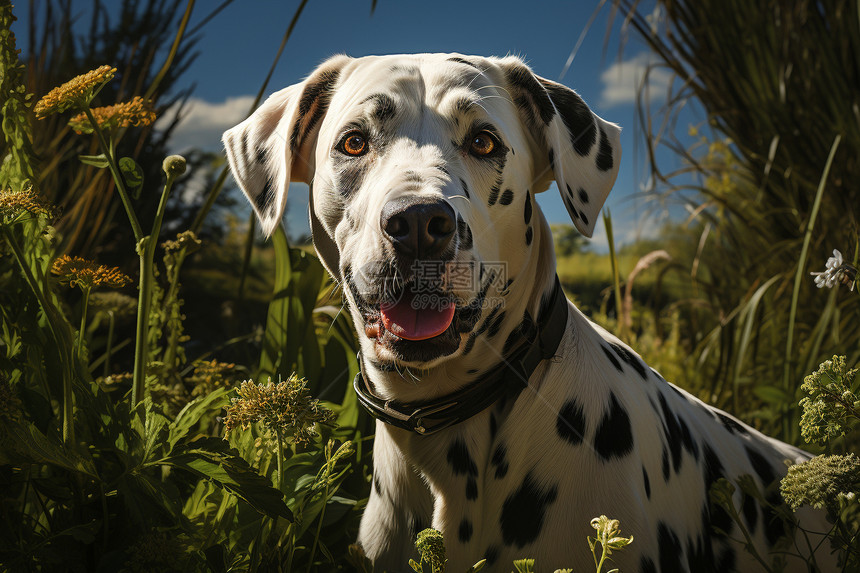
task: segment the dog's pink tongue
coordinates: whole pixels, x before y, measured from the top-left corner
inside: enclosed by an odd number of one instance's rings
[[[382,321],[385,328],[400,338],[417,341],[432,338],[444,332],[452,322],[455,310],[455,304],[448,304],[441,308],[436,305],[430,305],[426,308],[417,307],[413,303],[415,296],[407,292],[398,302],[388,305],[384,305],[380,307]]]

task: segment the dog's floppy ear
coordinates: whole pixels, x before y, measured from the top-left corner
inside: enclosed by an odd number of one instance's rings
[[[539,139],[538,144],[545,149],[546,162],[537,161],[538,172],[542,165],[551,169],[568,212],[577,229],[587,237],[591,237],[600,211],[617,177],[621,157],[620,127],[595,115],[576,92],[560,84],[537,76],[517,58],[502,60],[510,94],[526,125]]]
[[[286,205],[288,188],[291,181],[311,182],[313,175],[313,150],[321,121],[326,111],[341,69],[350,58],[343,56],[337,56],[325,62],[304,81],[273,94],[246,120],[224,133],[222,138],[234,178],[250,201],[266,236],[270,235],[280,223]]]

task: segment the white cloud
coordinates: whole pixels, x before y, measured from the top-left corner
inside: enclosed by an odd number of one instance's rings
[[[169,143],[170,152],[181,152],[193,147],[204,150],[215,151],[221,149],[221,136],[223,132],[244,120],[255,98],[251,94],[237,97],[231,97],[222,102],[211,102],[198,98],[190,98],[182,111],[180,122],[172,134]],[[162,116],[156,124],[156,128],[165,128],[179,111],[175,106]]]
[[[601,95],[601,106],[607,108],[620,105],[636,103],[638,91],[647,73],[649,95],[652,102],[664,100],[673,77],[672,71],[659,67],[652,67],[659,61],[654,55],[648,52],[642,52],[629,59],[614,63],[600,75],[603,86],[603,91]]]

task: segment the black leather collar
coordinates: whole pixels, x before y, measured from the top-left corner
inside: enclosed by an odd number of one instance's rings
[[[428,435],[466,420],[482,411],[510,392],[521,390],[526,386],[529,378],[541,361],[553,357],[565,332],[568,313],[567,300],[556,275],[551,301],[542,312],[537,324],[528,337],[495,367],[473,383],[455,392],[432,400],[404,403],[394,400],[384,400],[374,395],[362,372],[362,355],[358,354],[359,371],[354,380],[354,386],[359,402],[370,415],[390,425],[411,431],[421,435]]]

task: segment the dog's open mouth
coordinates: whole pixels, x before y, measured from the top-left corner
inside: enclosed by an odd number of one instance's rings
[[[383,301],[373,305],[359,298],[364,320],[364,331],[367,337],[375,341],[378,350],[388,351],[394,360],[405,363],[425,363],[454,353],[460,347],[460,333],[468,333],[474,326],[473,312],[470,306],[460,303],[452,294],[437,290],[415,290],[412,284],[407,284],[393,293],[389,292]],[[385,351],[377,357],[384,359]]]
[[[385,329],[402,339],[413,341],[427,340],[443,334],[453,322],[457,303],[445,297],[433,294],[417,293],[410,289],[406,289],[397,301],[387,302],[380,305],[380,315],[381,323]]]

